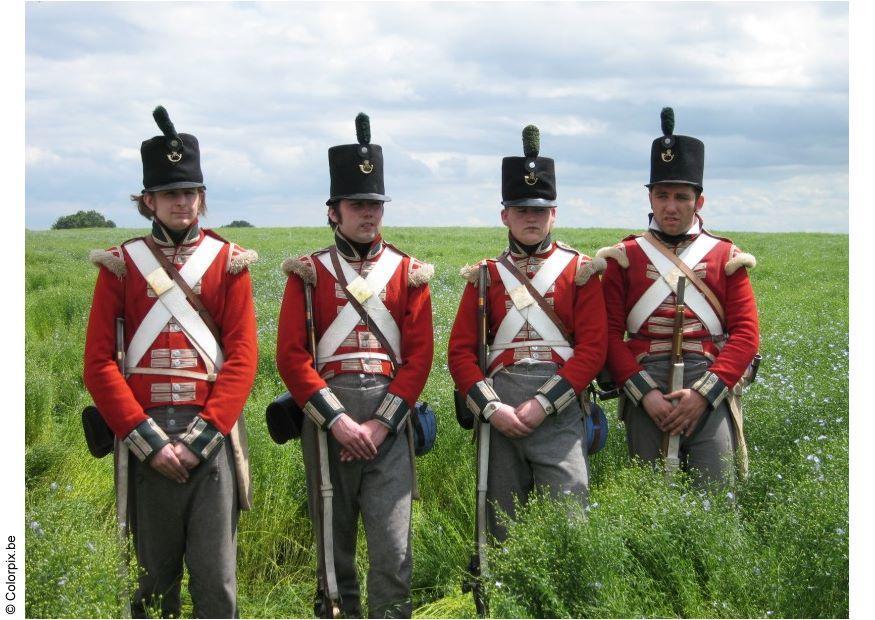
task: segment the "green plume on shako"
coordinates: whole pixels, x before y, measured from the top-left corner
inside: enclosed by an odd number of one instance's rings
[[[359,144],[369,144],[371,140],[370,120],[367,114],[361,112],[355,117],[355,122],[357,139]]]
[[[540,146],[540,138],[538,126],[533,125],[528,125],[523,129],[522,134],[524,154],[527,158],[538,157]]]
[[[660,117],[661,119],[661,124],[663,135],[668,136],[672,135],[674,131],[675,121],[674,112],[671,107],[664,107],[661,111]]]

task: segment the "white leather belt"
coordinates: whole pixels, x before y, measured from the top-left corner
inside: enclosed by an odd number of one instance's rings
[[[392,361],[389,355],[377,352],[350,352],[352,353],[337,354],[324,359],[319,359],[319,364],[317,370],[321,371],[325,364],[331,362],[353,359],[360,359],[367,360],[371,359],[383,361]]]
[[[142,240],[137,240],[124,246],[135,265],[154,290],[153,284],[163,290],[156,290],[159,299],[151,308],[138,327],[127,348],[125,363],[127,373],[132,372],[171,318],[175,319],[204,361],[210,375],[222,368],[223,358],[220,346],[198,313],[190,304],[182,291],[165,272]],[[215,259],[224,244],[211,237],[206,237],[181,269],[180,274],[189,286],[194,287]],[[184,375],[182,370],[174,370],[173,374]],[[165,372],[141,374],[171,374]]]
[[[490,352],[488,363],[491,365],[504,349],[527,345],[512,341],[527,321],[545,341],[562,343],[557,346],[550,345],[563,360],[569,359],[573,354],[572,344],[567,342],[558,328],[526,290],[523,294],[525,287],[501,263],[496,264],[505,289],[514,301],[498,328]],[[558,248],[545,261],[531,280],[531,285],[543,296],[555,282],[566,267],[577,256],[572,252]],[[517,298],[525,300],[520,302]]]
[[[682,274],[669,259],[662,255],[652,244],[642,237],[637,237],[636,241],[660,275],[638,300],[629,313],[627,320],[627,332],[631,334],[637,333],[645,322],[669,295],[676,291],[678,277]],[[710,304],[701,292],[693,284],[685,287],[684,301],[687,307],[696,314],[712,335],[719,335],[724,331],[719,319]],[[677,257],[691,269],[719,243],[718,239],[705,235],[701,235]]]
[[[399,363],[402,363],[400,348],[400,331],[393,317],[379,296],[385,288],[401,262],[402,255],[386,247],[366,278],[361,278],[343,257],[337,255],[351,290],[355,286],[355,293],[348,290],[346,294],[355,294],[368,316],[379,328],[388,340]],[[360,316],[349,301],[341,310],[328,328],[322,335],[317,345],[317,359],[321,362],[330,359],[360,321]],[[336,280],[337,278],[328,251],[317,257]]]

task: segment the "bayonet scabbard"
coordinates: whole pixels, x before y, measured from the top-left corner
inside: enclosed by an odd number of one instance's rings
[[[339,617],[341,610],[334,557],[333,520],[333,486],[331,482],[328,452],[328,432],[317,428],[317,446],[321,517],[320,521],[321,549],[323,556],[322,594],[323,598],[321,611],[324,617],[333,618]],[[305,284],[305,316],[308,341],[314,368],[318,370],[318,361],[316,345],[315,323],[312,285]]]

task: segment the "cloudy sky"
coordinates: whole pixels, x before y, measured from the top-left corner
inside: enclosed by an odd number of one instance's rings
[[[371,115],[373,141],[383,146],[386,165],[387,225],[498,225],[501,156],[521,154],[521,127],[533,122],[541,128],[541,154],[556,159],[561,226],[640,227],[645,221],[650,142],[659,135],[659,110],[668,104],[676,109],[676,133],[696,136],[706,142],[705,221],[716,230],[848,232],[848,5],[844,3],[239,3],[27,3],[25,9],[26,227],[46,229],[61,215],[94,208],[124,227],[144,225],[127,198],[142,188],[139,142],[158,133],[150,111],[163,103],[178,129],[199,136],[209,200],[208,226],[243,218],[259,226],[323,225],[328,187],[327,147],[355,141],[353,118],[361,110]]]

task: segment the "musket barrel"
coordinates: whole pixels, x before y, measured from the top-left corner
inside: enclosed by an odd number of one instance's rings
[[[121,618],[131,618],[131,604],[128,583],[129,564],[128,527],[128,507],[129,453],[128,447],[116,437],[114,441],[114,485],[116,493],[116,525],[117,541],[120,550],[117,568],[117,577],[120,583],[118,598],[122,609]],[[118,316],[115,320],[116,352],[116,362],[122,375],[125,376],[125,346],[124,331],[125,319]]]
[[[686,281],[686,277],[680,276],[677,283],[677,287],[675,311],[673,330],[672,353],[672,360],[673,364],[683,364],[683,329],[685,308],[684,301],[684,296]],[[672,373],[674,375],[674,367]]]
[[[683,389],[684,368],[683,355],[683,332],[685,308],[684,303],[684,294],[686,282],[686,276],[680,276],[677,282],[675,312],[673,330],[672,350],[669,386],[671,392]],[[664,434],[663,444],[665,452],[665,469],[667,476],[677,470],[680,464],[679,453],[680,435],[672,435]],[[672,402],[673,406],[677,404],[677,400]]]
[[[313,305],[312,292],[312,287],[306,284],[305,289],[306,327],[308,335],[308,341],[313,358],[314,368],[316,364],[316,347],[315,326]]]
[[[487,371],[487,336],[488,328],[486,294],[487,296],[487,287],[488,267],[484,264],[479,267],[478,290],[478,362],[480,369],[485,375]]]
[[[488,614],[488,605],[483,588],[482,579],[488,573],[486,552],[487,542],[486,503],[490,438],[490,424],[478,420],[476,424],[477,452],[477,471],[476,490],[477,508],[475,518],[475,542],[476,554],[471,563],[477,573],[472,575],[473,581],[471,589],[478,615],[485,618]],[[487,373],[487,341],[488,327],[487,304],[487,288],[488,266],[484,263],[479,267],[478,290],[478,361],[480,369],[485,377]]]
[[[124,318],[120,317],[116,317],[116,361],[120,371],[124,376],[125,372],[125,357],[124,334]]]

